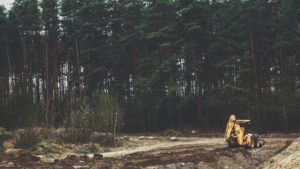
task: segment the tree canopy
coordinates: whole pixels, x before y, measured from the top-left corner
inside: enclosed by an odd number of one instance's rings
[[[31,125],[60,126],[70,127],[74,111],[82,108],[83,104],[89,105],[89,110],[97,107],[96,98],[107,97],[112,98],[122,109],[122,130],[133,132],[162,130],[168,128],[186,128],[197,127],[205,131],[223,129],[228,116],[233,113],[239,117],[252,119],[257,129],[265,132],[279,130],[290,131],[299,130],[300,106],[300,1],[295,0],[120,0],[16,0],[10,10],[0,7],[0,126],[12,128]]]

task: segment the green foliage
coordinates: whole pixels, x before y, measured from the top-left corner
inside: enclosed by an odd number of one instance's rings
[[[123,125],[123,111],[119,102],[118,102],[116,97],[112,97],[104,93],[96,93],[90,98],[83,98],[79,99],[76,106],[74,110],[70,116],[70,122],[67,123],[67,127],[71,128],[61,132],[61,136],[63,141],[72,142],[87,142],[89,139],[91,133],[95,131],[100,132],[105,132],[112,133],[117,132],[122,129]]]
[[[172,94],[174,94],[178,93],[180,89],[180,85],[178,84],[172,84],[168,86],[168,89],[167,89],[170,94],[174,93]]]
[[[108,95],[104,93],[98,93],[93,96],[93,98],[90,103],[91,103],[92,121],[92,127],[95,131],[108,132],[113,133],[115,125],[117,124],[117,128],[118,130],[122,128],[122,122],[123,114],[121,106],[116,97],[111,97]]]
[[[62,146],[43,140],[44,141],[42,141],[36,145],[37,147],[37,151],[35,151],[39,154],[62,154],[66,152],[65,148]]]
[[[16,148],[30,149],[35,148],[38,143],[40,142],[40,138],[39,137],[33,129],[29,128],[30,129],[27,129],[22,132],[18,133],[19,134],[17,138],[16,144]]]
[[[239,0],[217,1],[165,0],[125,0],[121,1],[103,0],[41,0],[16,0],[9,12],[0,6],[0,94],[1,98],[0,109],[1,113],[0,123],[15,128],[15,124],[26,126],[30,123],[39,123],[54,126],[64,126],[72,128],[65,136],[71,140],[86,140],[89,134],[80,135],[82,128],[87,129],[111,132],[115,126],[115,113],[119,112],[118,126],[127,131],[148,131],[159,130],[171,127],[176,128],[192,125],[206,129],[214,128],[223,129],[223,120],[231,112],[240,112],[239,115],[254,119],[260,129],[274,130],[294,128],[298,129],[296,122],[300,117],[297,113],[299,109],[299,81],[300,59],[299,54],[300,37],[299,33],[300,1],[292,0],[271,1],[267,0],[245,1]],[[35,119],[27,122],[24,118]]]
[[[4,133],[0,133],[0,152],[4,151],[3,150],[3,143],[6,139],[7,137]]]

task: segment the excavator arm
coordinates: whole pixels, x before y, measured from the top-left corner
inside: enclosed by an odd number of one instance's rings
[[[229,120],[227,124],[224,138],[226,142],[227,142],[231,135],[231,134],[233,130],[237,138],[237,142],[239,145],[243,145],[244,143],[243,139],[244,135],[244,131],[243,130],[237,122],[241,120],[236,120],[236,119],[235,115],[230,115],[230,116]]]
[[[265,143],[263,139],[259,138],[260,137],[256,134],[255,134],[248,129],[247,127],[250,123],[250,120],[237,120],[235,115],[231,114],[229,119],[228,124],[227,122],[224,138],[225,142],[229,143],[228,144],[228,146],[237,145],[249,147],[251,148],[260,147]]]

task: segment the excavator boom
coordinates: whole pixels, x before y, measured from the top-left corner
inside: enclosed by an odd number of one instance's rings
[[[228,142],[228,140],[231,136],[233,131],[233,134],[235,134],[237,141],[237,142],[239,145],[243,145],[244,143],[243,139],[244,135],[244,129],[242,129],[238,122],[244,123],[249,121],[250,123],[250,120],[237,120],[235,116],[236,115],[231,115],[227,124],[225,134],[225,141]]]

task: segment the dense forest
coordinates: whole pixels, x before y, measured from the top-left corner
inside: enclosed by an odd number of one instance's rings
[[[203,131],[223,131],[228,115],[234,113],[239,117],[252,119],[256,129],[264,132],[279,131],[300,131],[300,0],[294,0],[40,0],[15,0],[11,9],[7,10],[4,6],[0,6],[0,126],[11,128],[35,126],[89,128],[95,130],[110,131],[117,128],[124,132],[145,132],[163,130],[169,128],[182,129],[197,128]]]

